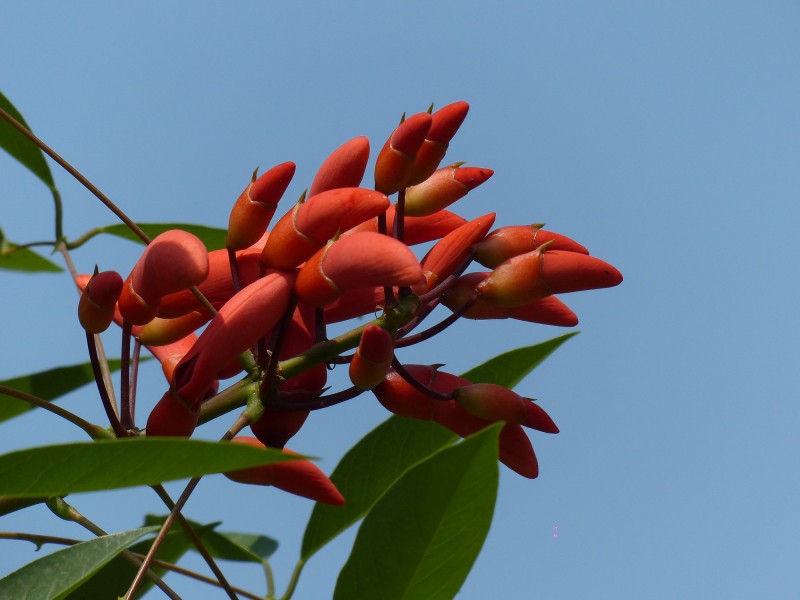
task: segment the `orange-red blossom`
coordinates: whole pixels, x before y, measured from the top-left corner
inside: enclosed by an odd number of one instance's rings
[[[432,113],[416,113],[397,126],[376,158],[374,190],[362,186],[370,148],[367,137],[355,137],[332,152],[320,166],[306,195],[270,226],[270,222],[296,171],[293,162],[279,164],[252,181],[232,206],[224,249],[210,252],[196,236],[178,229],[162,233],[148,246],[123,283],[116,273],[77,278],[84,290],[79,307],[80,322],[89,333],[101,332],[111,320],[133,324],[132,333],[159,359],[170,386],[152,410],[147,423],[147,435],[191,435],[210,396],[216,395],[220,381],[239,373],[247,364],[248,394],[256,394],[261,408],[247,413],[258,419],[250,426],[260,441],[241,437],[238,442],[281,449],[302,426],[311,411],[348,399],[369,388],[389,411],[410,418],[432,420],[464,437],[498,421],[505,422],[499,440],[500,461],[527,478],[538,475],[538,463],[524,426],[555,434],[559,430],[540,405],[501,386],[468,381],[430,366],[397,364],[394,350],[425,341],[462,316],[470,319],[507,318],[564,326],[576,325],[578,318],[555,294],[614,286],[622,282],[622,273],[570,238],[535,225],[510,225],[489,232],[495,221],[494,211],[469,221],[447,208],[492,177],[491,169],[454,164],[438,168],[469,109],[467,102],[454,102]],[[344,500],[327,477],[309,461],[298,460],[227,474],[236,481],[274,486],[323,502],[340,505]],[[354,389],[326,393],[327,369],[347,362]],[[326,326],[353,318],[379,319],[328,341]],[[455,313],[425,331],[421,325],[441,302]],[[423,258],[411,246],[433,242]],[[393,321],[401,305],[411,307],[400,321]],[[477,261],[493,271],[475,272],[470,262]],[[200,301],[190,289],[196,285],[209,304]],[[386,195],[399,192],[397,205]]]

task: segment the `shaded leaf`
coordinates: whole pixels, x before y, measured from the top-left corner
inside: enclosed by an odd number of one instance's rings
[[[0,146],[26,167],[46,185],[52,189],[56,188],[53,178],[42,151],[4,119],[0,117]],[[22,116],[8,99],[0,92],[0,106],[16,120],[30,130],[29,126]]]
[[[87,363],[61,367],[0,381],[0,384],[48,400],[54,400],[89,383],[94,383],[94,379],[91,364]],[[35,408],[33,405],[4,394],[0,393],[0,422],[24,413]],[[109,368],[113,372],[120,368],[120,361],[116,359],[109,359]],[[150,359],[146,357],[140,360]]]
[[[411,467],[440,449],[458,439],[456,435],[432,422],[414,420],[398,416],[393,416],[368,434],[346,453],[329,478],[346,499],[346,505],[338,506],[316,503],[305,532],[300,556],[306,560],[332,539],[364,516],[373,504]]]
[[[180,229],[192,233],[201,240],[209,251],[225,248],[226,230],[199,225],[182,223],[136,223],[151,239],[167,230]],[[115,224],[94,230],[98,233],[106,233],[139,243],[143,243],[125,224]]]
[[[379,500],[366,516],[359,530],[350,556],[339,576],[334,595],[335,600],[358,598],[449,600],[457,594],[480,551],[491,524],[498,485],[498,437],[501,425],[496,424],[452,446],[443,449],[412,468]]]
[[[64,270],[61,267],[28,248],[14,249],[19,247],[12,243],[0,239],[0,269],[28,272],[60,272]]]
[[[509,351],[499,355],[471,369],[461,376],[474,383],[492,383],[509,388],[513,388],[529,373],[537,367],[551,354],[566,341],[580,332],[575,331],[538,344]]]
[[[287,456],[275,450],[257,448],[229,442],[213,442],[180,438],[139,437],[47,446],[17,451],[0,456],[0,496],[28,497],[33,496],[61,496],[71,493],[112,489],[151,484],[246,468],[286,460]]]
[[[219,523],[203,525],[187,519],[189,523],[195,530],[212,556],[217,559],[244,562],[250,562],[261,563],[272,555],[278,547],[278,541],[262,535],[245,533],[219,532],[214,530]],[[145,525],[161,525],[165,520],[167,515],[146,515],[145,520]],[[187,542],[191,543],[187,537]],[[195,549],[192,545],[190,549]]]
[[[123,597],[133,579],[138,571],[138,567],[123,556],[118,555],[69,594],[64,600],[80,600]],[[176,530],[167,534],[157,553],[157,559],[174,564],[190,549],[191,543],[181,530]],[[146,555],[152,543],[151,539],[136,543],[128,549],[132,552]],[[154,584],[148,577],[140,587],[139,595],[144,595]],[[159,576],[163,576],[168,570],[154,566],[150,569]]]
[[[112,559],[130,544],[145,535],[156,530],[155,526],[117,533],[100,537],[62,549],[31,562],[0,580],[0,598],[19,600],[47,600],[64,597]]]

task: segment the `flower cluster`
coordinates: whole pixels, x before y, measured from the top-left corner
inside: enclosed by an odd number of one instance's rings
[[[499,440],[500,461],[527,478],[538,476],[536,457],[523,426],[552,434],[559,430],[541,406],[501,386],[471,382],[433,366],[400,364],[394,350],[425,341],[459,319],[511,319],[562,326],[575,326],[578,317],[555,295],[617,285],[623,278],[616,268],[594,257],[579,243],[536,224],[493,228],[494,212],[468,222],[447,208],[492,177],[493,170],[456,163],[439,168],[449,144],[467,115],[468,104],[459,102],[403,119],[376,156],[373,188],[361,187],[369,157],[369,140],[361,136],[346,142],[325,160],[302,198],[275,222],[271,222],[296,170],[293,162],[282,163],[253,178],[231,208],[225,249],[208,252],[202,241],[187,231],[169,230],[152,240],[125,280],[112,271],[81,277],[80,321],[88,333],[99,333],[114,320],[158,358],[170,386],[147,418],[146,435],[190,436],[199,423],[243,405],[253,435],[233,440],[282,450],[311,412],[371,390],[383,406],[397,415],[434,421],[464,437],[498,421],[505,422]],[[235,481],[274,486],[324,502],[339,504],[344,500],[330,481],[311,462],[299,460],[228,474]],[[329,366],[348,363],[353,388],[331,394],[325,389]],[[332,340],[326,337],[328,324],[379,314],[376,319]],[[422,324],[439,304],[453,311],[445,320],[422,331]],[[138,434],[130,413],[118,429],[128,434]],[[244,372],[240,381],[219,393],[219,382]],[[420,260],[411,247],[433,241],[429,251]],[[474,261],[488,270],[467,272]]]

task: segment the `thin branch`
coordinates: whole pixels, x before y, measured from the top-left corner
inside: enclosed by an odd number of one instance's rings
[[[112,404],[104,381],[102,375],[100,362],[95,343],[97,336],[87,331],[86,334],[87,347],[94,376],[100,398],[110,424],[117,437],[127,437],[127,431],[120,421]]]
[[[237,598],[230,583],[229,583],[200,538],[191,525],[181,513],[177,513],[177,518],[182,528],[194,545],[216,577],[218,583],[226,592],[230,598]],[[158,484],[151,487],[157,494],[165,504],[170,511],[176,506],[162,485]]]
[[[150,242],[150,238],[120,209],[104,194],[76,169],[57,153],[4,110],[0,107],[0,115],[22,134],[49,156],[85,187],[94,195],[122,221],[136,235],[148,245]]]

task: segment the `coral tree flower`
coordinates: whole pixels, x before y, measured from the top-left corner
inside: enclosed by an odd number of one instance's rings
[[[558,251],[544,251],[538,249],[531,252],[512,257],[501,264],[475,288],[483,299],[498,306],[512,308],[524,305],[553,294],[564,293],[617,286],[622,280],[622,274],[610,264],[591,256],[574,252]]]
[[[366,287],[373,288],[379,286],[412,286],[422,281],[422,270],[415,256],[406,245],[390,237],[376,233],[362,232],[331,242],[318,252],[299,270],[295,292],[301,300],[318,307],[326,306],[348,291]]]
[[[276,166],[264,173],[256,179],[254,174],[253,180],[242,193],[234,205],[230,214],[226,240],[226,248],[234,250],[242,250],[256,243],[265,232],[272,217],[276,211],[278,202],[288,187],[295,172],[296,166],[293,162],[287,162]]]
[[[424,181],[433,174],[446,154],[449,143],[453,138],[466,117],[469,109],[468,102],[460,101],[443,107],[432,114],[430,128],[424,140],[417,153],[407,185],[415,185]]]
[[[147,247],[124,283],[121,295],[118,302],[119,309],[124,319],[135,325],[145,324],[155,317],[162,298],[169,294],[190,288],[202,282],[208,274],[208,253],[203,243],[191,233],[181,230],[169,230],[156,237]]]
[[[321,165],[308,191],[308,199],[322,192],[337,188],[358,187],[361,183],[368,161],[370,148],[368,139],[362,135],[347,142],[335,150]]]
[[[420,216],[429,215],[447,207],[465,196],[470,191],[489,179],[495,173],[491,169],[472,167],[463,167],[459,164],[455,164],[436,171],[426,180],[418,185],[412,186],[406,190],[405,203],[405,212],[410,216]]]
[[[494,231],[473,247],[473,254],[476,260],[485,267],[494,268],[510,258],[532,251],[545,244],[549,250],[562,250],[584,254],[589,254],[587,249],[573,240],[560,234],[542,229],[542,225],[535,224],[528,226],[519,225],[503,227]]]
[[[388,208],[390,201],[385,195],[379,192],[363,188],[338,188],[323,192],[297,205],[277,222],[262,251],[261,260],[268,267],[283,269],[292,269],[307,260],[322,247],[338,232],[343,232],[381,214]]]
[[[394,356],[394,344],[390,333],[385,329],[376,325],[367,325],[363,332],[358,346],[350,362],[349,373],[350,378],[355,387],[364,390],[374,388],[382,382],[388,371]]]
[[[313,462],[303,459],[280,462],[225,473],[226,477],[236,482],[254,485],[274,486],[287,492],[327,504],[339,506],[345,504],[345,499],[326,475]],[[265,446],[255,438],[241,436],[233,439],[232,442],[263,448]],[[283,449],[284,454],[296,456],[298,454],[288,449]]]
[[[276,271],[269,274],[243,289],[226,303],[205,329],[192,348],[176,367],[173,378],[174,390],[192,407],[199,405],[210,385],[224,368],[240,354],[254,345],[257,340],[268,334],[283,315],[290,299],[294,278],[294,273]]]
[[[431,115],[427,113],[418,113],[404,120],[391,135],[376,159],[375,170],[375,189],[389,195],[394,193],[407,186],[414,166],[417,153],[423,143],[431,125]]]
[[[78,314],[81,325],[88,333],[97,334],[107,330],[114,318],[114,309],[121,292],[123,283],[121,276],[116,271],[106,271],[95,273],[86,284],[79,301]]]

